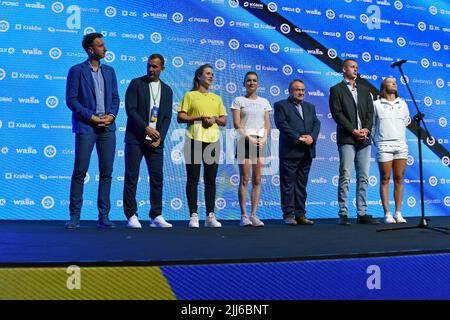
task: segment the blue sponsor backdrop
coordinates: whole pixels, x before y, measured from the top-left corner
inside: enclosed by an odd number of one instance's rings
[[[407,100],[412,116],[416,113],[405,85],[401,83],[398,70],[390,68],[390,64],[398,59],[409,59],[404,69],[419,106],[426,116],[426,122],[433,138],[423,143],[425,202],[426,213],[430,215],[449,215],[450,197],[449,143],[450,65],[450,5],[445,1],[381,1],[369,0],[305,1],[170,0],[122,1],[0,1],[0,219],[66,219],[68,215],[70,177],[74,158],[74,137],[71,131],[71,114],[65,103],[65,81],[69,67],[87,58],[80,44],[83,34],[94,31],[102,33],[109,52],[104,62],[114,67],[117,74],[122,102],[118,117],[118,139],[112,190],[112,219],[124,219],[122,211],[122,195],[124,168],[124,134],[126,119],[123,101],[130,80],[144,74],[148,55],[155,52],[163,54],[168,62],[162,77],[174,90],[174,113],[166,144],[164,200],[165,215],[168,220],[188,219],[185,191],[185,170],[181,153],[185,127],[176,123],[176,109],[184,94],[190,89],[193,72],[200,65],[207,62],[215,66],[216,78],[213,91],[221,95],[228,109],[236,96],[243,94],[242,76],[249,70],[258,71],[260,80],[260,94],[272,103],[287,97],[287,87],[290,80],[298,78],[305,80],[307,88],[306,99],[315,104],[322,127],[318,143],[318,156],[313,164],[308,187],[308,213],[311,218],[331,218],[337,215],[337,190],[338,156],[335,141],[335,124],[330,115],[328,105],[329,87],[341,80],[339,62],[348,57],[358,59],[362,81],[375,93],[383,77],[393,75],[399,80],[399,94]],[[238,173],[233,154],[235,138],[230,112],[229,123],[222,133],[222,161],[217,179],[217,212],[220,219],[236,219],[240,216],[237,195]],[[269,143],[269,155],[264,171],[262,193],[259,214],[264,219],[281,217],[279,204],[278,131],[272,130]],[[404,216],[420,215],[419,173],[416,130],[411,125],[407,135],[410,152],[405,178]],[[94,155],[86,181],[82,218],[96,219],[97,170],[98,164]],[[369,195],[369,211],[376,216],[383,215],[379,198],[379,176],[373,148]],[[139,212],[144,215],[149,209],[147,171],[142,164],[138,195]],[[352,180],[350,201],[354,200],[355,181]],[[204,213],[204,197],[200,200],[200,213]]]

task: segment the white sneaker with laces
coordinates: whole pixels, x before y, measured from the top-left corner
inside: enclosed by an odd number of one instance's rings
[[[196,213],[192,213],[191,218],[190,216],[189,228],[199,228],[199,221],[198,214]]]
[[[394,215],[394,219],[395,219],[397,223],[407,223],[407,222],[402,216],[400,212],[396,212],[395,217]]]
[[[129,228],[142,228],[142,227],[136,215],[134,215],[128,219],[127,226]]]
[[[240,226],[243,227],[252,226],[252,222],[250,220],[248,216],[242,216],[240,222]]]
[[[213,212],[210,212],[206,218],[205,223],[205,227],[215,228],[219,228],[222,227],[221,223],[216,220],[215,215]]]
[[[395,224],[396,222],[396,221],[393,217],[391,213],[387,213],[385,216],[384,221],[385,224]]]
[[[171,228],[172,226],[172,224],[171,224],[166,221],[165,220],[162,215],[160,215],[155,218],[156,219],[151,219],[150,227],[161,228]]]
[[[256,216],[251,216],[250,219],[251,222],[254,227],[263,227],[264,225],[264,223]]]

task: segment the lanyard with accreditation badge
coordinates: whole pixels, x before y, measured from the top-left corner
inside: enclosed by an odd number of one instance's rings
[[[150,88],[151,96],[152,100],[150,113],[149,120],[149,126],[153,128],[156,128],[156,124],[158,116],[159,106],[157,106],[157,101],[161,91],[161,84],[162,83],[158,82],[158,90],[156,94],[157,95],[154,95],[152,86],[150,83]]]

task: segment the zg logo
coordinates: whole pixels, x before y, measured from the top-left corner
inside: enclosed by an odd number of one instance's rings
[[[56,13],[60,13],[64,11],[64,5],[60,2],[54,2],[51,7],[52,11]]]
[[[235,174],[231,176],[230,179],[230,184],[234,186],[238,186],[240,182],[240,178],[239,175]]]
[[[271,13],[277,12],[278,8],[276,3],[272,2],[269,2],[267,5],[268,11],[273,12]]]
[[[407,199],[407,203],[409,207],[414,207],[416,204],[416,199],[412,196]]]
[[[49,50],[49,54],[50,58],[55,60],[60,58],[62,55],[62,51],[58,48],[54,47]]]
[[[217,16],[214,20],[214,23],[216,27],[223,27],[225,25],[225,21],[223,17],[218,16],[218,18]]]
[[[105,58],[104,58],[107,63],[111,63],[114,62],[115,58],[116,58],[115,53],[111,51],[107,51],[106,56],[105,54]]]
[[[9,21],[3,20],[1,20],[0,23],[0,32],[4,32],[8,31],[10,26],[8,22]]]
[[[425,31],[426,29],[426,25],[425,23],[421,21],[422,22],[417,23],[419,24],[417,25],[419,30],[421,31]]]
[[[293,72],[293,68],[289,65],[284,65],[282,70],[285,75],[288,76],[292,75]]]
[[[182,57],[178,56],[172,59],[172,63],[174,67],[179,68],[183,66],[184,65],[184,61]]]
[[[55,96],[50,96],[46,99],[46,103],[47,107],[51,108],[52,109],[57,107],[59,103],[59,101],[57,97]]]
[[[281,92],[279,87],[275,85],[274,85],[270,87],[269,91],[272,96],[278,96],[280,93]]]
[[[327,53],[329,57],[329,58],[334,59],[337,57],[337,51],[334,49],[330,48]]]
[[[174,210],[178,210],[182,208],[182,202],[180,198],[173,198],[170,203],[172,209]]]
[[[217,200],[215,202],[216,207],[220,210],[223,210],[226,206],[226,200],[223,198],[217,198]]]
[[[117,12],[116,8],[111,6],[109,6],[105,8],[104,12],[106,16],[111,18],[116,16]]]
[[[346,31],[346,39],[349,41],[353,41],[355,38],[355,36],[353,32],[352,31],[348,31],[347,33]]]
[[[269,47],[270,51],[273,53],[278,53],[280,50],[280,46],[276,43],[271,43]]]
[[[401,37],[398,37],[397,39],[397,43],[400,47],[404,47],[406,45],[406,41],[405,38]]]
[[[273,186],[279,186],[280,184],[280,176],[278,175],[273,175],[271,179],[271,182]]]
[[[290,33],[291,29],[289,25],[287,24],[283,24],[280,26],[280,30],[283,34],[287,34]]]
[[[441,89],[444,88],[445,84],[445,82],[442,78],[438,78],[436,81],[436,86]]]
[[[239,48],[240,44],[238,40],[236,39],[231,39],[228,44],[231,49],[233,50],[237,50]]]
[[[4,79],[6,77],[6,73],[4,69],[0,68],[0,81]]]
[[[429,107],[430,106],[433,104],[433,101],[431,97],[428,96],[424,98],[424,101],[425,105]]]
[[[173,22],[174,22],[178,24],[182,23],[184,21],[184,17],[181,13],[177,12],[175,12],[172,16],[172,18]]]
[[[430,6],[429,11],[432,15],[436,15],[438,11],[436,7],[434,6]]]
[[[237,85],[235,83],[231,82],[226,85],[226,91],[231,94],[234,94],[237,90]]]
[[[403,3],[400,1],[395,1],[394,6],[397,10],[401,10],[403,7]]]
[[[220,70],[221,71],[225,70],[226,66],[226,62],[224,60],[220,59],[219,59],[215,61],[215,65],[216,69]]]
[[[422,67],[427,68],[428,68],[430,64],[429,65],[429,60],[425,58],[424,57],[421,61],[421,63]]]
[[[152,42],[156,44],[161,42],[162,41],[162,37],[160,33],[156,32],[155,32],[151,34],[150,38]]]
[[[235,8],[239,7],[239,0],[229,0],[228,2],[230,6],[230,7]]]
[[[332,10],[330,9],[326,11],[326,17],[331,20],[335,18],[335,12]]]
[[[437,185],[438,181],[436,177],[434,176],[430,176],[429,180],[429,184],[433,187],[435,187]]]
[[[441,49],[441,45],[440,43],[436,41],[437,42],[433,42],[432,46],[435,51],[439,51]]]
[[[46,208],[47,210],[53,208],[55,204],[54,198],[50,196],[46,196],[42,199],[41,204],[45,210]]]
[[[371,56],[369,52],[364,52],[362,55],[363,61],[368,62],[372,61],[371,60]]]
[[[56,147],[52,145],[49,145],[44,148],[44,155],[49,158],[52,158],[56,156],[57,152]]]

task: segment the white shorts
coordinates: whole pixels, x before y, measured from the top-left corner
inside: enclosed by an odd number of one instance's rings
[[[377,162],[385,162],[392,161],[398,159],[407,159],[408,155],[408,147],[405,143],[405,145],[378,145],[377,150]]]

